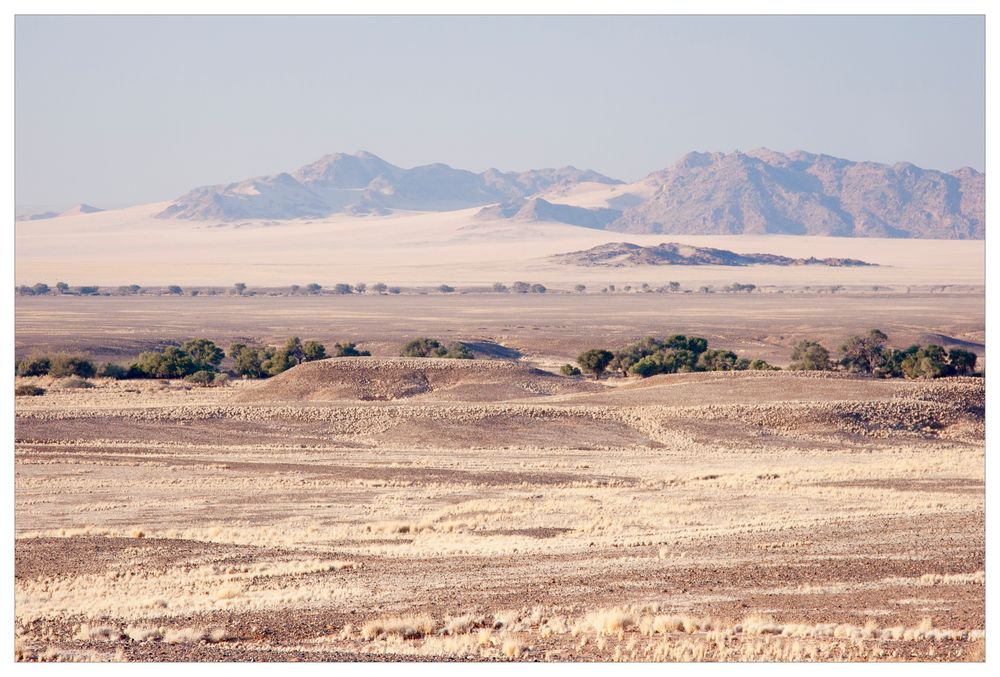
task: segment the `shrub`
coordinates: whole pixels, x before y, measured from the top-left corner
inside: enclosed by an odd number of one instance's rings
[[[825,370],[829,370],[833,367],[830,358],[829,351],[819,343],[812,341],[804,340],[799,342],[793,350],[791,357],[792,361],[788,368],[792,370],[820,371]]]
[[[67,283],[63,282],[57,282],[56,287],[57,291],[61,294],[65,294],[69,291],[70,287]]]
[[[317,341],[311,340],[305,342],[302,346],[303,361],[313,361],[327,358],[326,350],[324,345]]]
[[[519,293],[527,293],[531,290],[531,286],[529,283],[521,281],[516,281],[512,283],[510,288],[512,292]]]
[[[79,294],[84,295],[90,296],[99,294],[99,286],[82,286],[78,288]]]
[[[389,291],[390,294],[397,295],[401,293],[401,288],[399,287],[393,286],[395,287],[390,287],[388,291]]]
[[[200,370],[188,355],[178,347],[170,346],[161,351],[151,351],[140,354],[138,361],[132,364],[129,369],[129,376],[134,377],[157,378],[181,378]]]
[[[46,391],[44,388],[28,384],[23,384],[15,387],[15,391],[14,392],[15,396],[39,396],[44,395]]]
[[[582,293],[586,291],[586,285],[582,284],[577,284],[574,286],[574,290],[578,293]]]
[[[242,376],[253,378],[260,378],[268,375],[261,364],[273,355],[273,349],[246,345],[239,343],[230,345],[229,355],[233,360],[233,371]]]
[[[183,291],[181,287],[177,285],[169,285],[167,288],[167,292],[172,295],[179,295],[183,293]]]
[[[447,284],[443,284],[438,287],[438,291],[442,293],[451,293],[455,292],[455,288]]]
[[[49,375],[56,377],[79,376],[77,377],[89,378],[96,375],[96,368],[92,361],[87,357],[79,354],[57,353],[50,358]]]
[[[322,291],[322,286],[317,283],[309,283],[306,287],[307,292],[313,295],[318,294]]]
[[[372,291],[381,294],[385,293],[389,287],[385,283],[379,282],[372,285]]]
[[[938,345],[931,344],[919,348],[914,352],[906,356],[901,362],[900,367],[903,375],[909,378],[936,378],[949,375],[951,371],[947,354],[944,348]]]
[[[533,293],[547,293],[547,288],[543,285],[539,283],[531,284],[530,291]]]
[[[238,282],[234,284],[234,290],[237,295],[243,295],[247,288],[246,284],[242,282]]]
[[[434,357],[458,359],[473,359],[473,355],[466,345],[460,342],[453,342],[445,346],[435,339],[425,337],[412,340],[403,346],[401,355],[405,357]]]
[[[104,378],[109,378],[119,380],[124,379],[128,377],[128,369],[121,365],[109,362],[106,362],[99,367],[96,376]]]
[[[355,343],[351,342],[338,342],[334,347],[334,357],[370,356],[370,352],[365,350],[358,350]]]
[[[956,348],[950,350],[948,354],[948,360],[953,374],[958,375],[970,375],[974,373],[977,360],[977,355],[970,351]]]
[[[560,371],[563,375],[570,376],[580,376],[582,372],[579,368],[571,364],[566,363],[560,367]]]
[[[353,290],[350,284],[344,283],[336,283],[333,288],[333,293],[340,295],[347,294],[352,294]]]
[[[215,376],[212,372],[205,370],[200,370],[188,375],[184,377],[184,381],[200,387],[206,387],[211,385]]]
[[[34,295],[46,295],[50,293],[50,289],[48,285],[44,283],[36,283],[33,287]]]
[[[94,387],[94,384],[87,380],[76,376],[72,376],[58,382],[59,387],[63,389],[89,389]]]
[[[731,371],[736,370],[741,366],[745,369],[749,366],[749,360],[741,365],[737,355],[733,351],[711,349],[704,352],[699,356],[697,363],[698,370],[709,371]]]
[[[42,376],[48,374],[50,367],[50,360],[48,356],[42,355],[32,355],[18,363],[16,369],[17,376]]]
[[[363,282],[359,282],[354,285],[354,290],[358,293],[365,293],[367,289],[367,285]]]
[[[599,379],[604,372],[614,356],[611,352],[601,349],[592,349],[582,353],[578,356],[577,361],[583,371],[594,374],[595,378]]]
[[[497,293],[507,293],[509,290],[507,286],[499,282],[495,282],[492,286],[493,291]]]

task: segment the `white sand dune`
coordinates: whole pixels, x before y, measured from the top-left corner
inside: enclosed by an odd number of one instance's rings
[[[984,241],[901,240],[796,236],[700,236],[623,234],[548,222],[485,221],[475,217],[480,208],[434,213],[398,212],[388,216],[355,217],[342,214],[320,219],[218,223],[154,218],[167,204],[155,204],[16,224],[16,284],[65,281],[71,284],[228,285],[238,280],[257,285],[378,281],[400,285],[478,285],[520,279],[563,289],[581,282],[589,287],[678,281],[687,286],[730,284],[735,281],[766,285],[816,285],[871,286],[982,284],[984,277]],[[775,267],[649,266],[616,269],[575,267],[548,262],[546,257],[618,240],[648,245],[672,241],[729,249],[740,253],[761,252],[798,257],[851,257],[879,264],[878,268]],[[545,196],[568,204],[603,206],[608,198],[641,188],[638,184],[612,187],[587,183],[563,195]]]

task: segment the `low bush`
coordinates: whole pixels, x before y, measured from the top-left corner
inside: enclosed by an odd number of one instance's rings
[[[15,387],[15,396],[39,396],[43,395],[47,392],[44,388],[28,384],[22,384]]]
[[[16,374],[19,376],[42,376],[49,373],[50,365],[50,360],[48,356],[42,355],[33,355],[17,363]]]
[[[579,376],[582,374],[581,370],[577,367],[573,365],[567,363],[560,367],[560,371],[563,375],[570,376]]]
[[[98,369],[96,376],[104,378],[109,378],[119,380],[124,379],[128,377],[128,369],[121,365],[114,363],[108,362],[101,365]]]
[[[58,382],[57,385],[62,389],[89,389],[94,387],[94,384],[83,378],[74,376],[72,377],[66,378]]]
[[[90,378],[96,375],[97,370],[94,364],[87,356],[80,354],[58,353],[49,357],[50,365],[48,374],[55,377],[64,377],[75,376],[85,378]]]

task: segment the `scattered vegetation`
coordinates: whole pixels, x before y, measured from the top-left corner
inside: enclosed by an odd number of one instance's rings
[[[41,387],[29,384],[22,384],[15,387],[15,396],[43,396],[47,391]]]
[[[356,344],[352,342],[338,342],[334,347],[333,357],[340,357],[371,356],[369,351],[357,349]]]
[[[570,376],[579,376],[582,374],[581,370],[577,367],[571,364],[566,363],[560,367],[560,371],[563,375]]]
[[[598,378],[609,369],[624,376],[635,375],[646,377],[658,374],[703,371],[768,370],[776,369],[763,360],[742,358],[732,351],[709,349],[707,340],[700,337],[689,337],[682,335],[673,335],[661,340],[654,337],[647,337],[636,343],[625,347],[613,353],[603,349],[592,349],[581,354],[577,361],[583,371],[593,374]]]
[[[819,343],[813,341],[803,340],[798,343],[794,349],[791,356],[792,363],[787,368],[793,370],[818,371],[824,371],[832,369],[833,365],[830,359],[829,351]]]
[[[462,359],[473,359],[473,354],[463,342],[454,342],[444,345],[436,339],[424,337],[411,340],[402,347],[401,355],[405,357],[419,357],[423,358],[430,357]]]

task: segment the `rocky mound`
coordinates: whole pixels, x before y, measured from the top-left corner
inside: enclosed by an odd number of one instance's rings
[[[788,266],[819,265],[837,267],[871,266],[876,264],[849,258],[796,258],[764,253],[739,254],[728,250],[672,243],[663,243],[653,246],[643,246],[627,242],[616,242],[599,245],[586,250],[554,255],[549,259],[558,263],[591,267],[620,267],[642,265],[708,265],[731,266],[766,265]]]
[[[242,392],[237,397],[237,401],[252,402],[304,402],[349,400],[382,401],[421,397],[429,399],[477,402],[512,400],[600,389],[598,384],[562,377],[515,362],[499,360],[467,360],[420,358],[335,358],[303,364]]]

